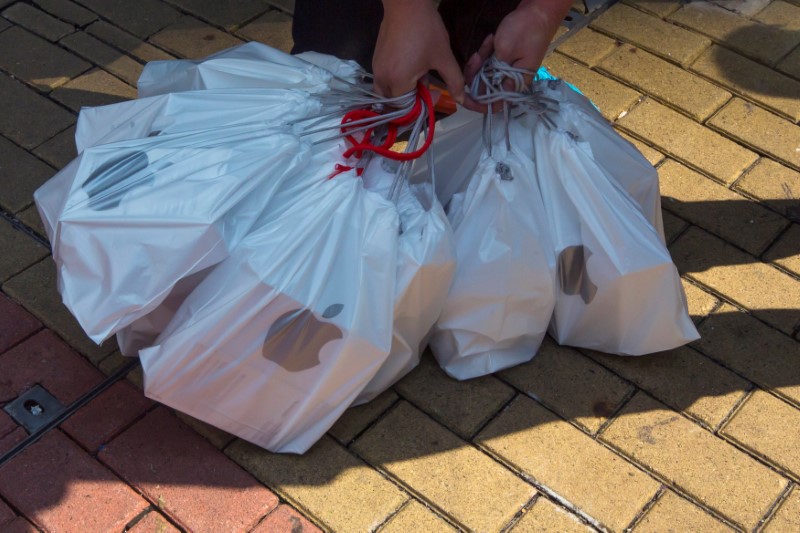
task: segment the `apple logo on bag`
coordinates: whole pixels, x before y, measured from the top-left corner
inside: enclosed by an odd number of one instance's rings
[[[597,291],[597,287],[590,278],[586,266],[587,261],[592,254],[590,250],[581,245],[567,247],[559,254],[557,267],[559,279],[562,291],[566,294],[571,295],[579,294],[585,304],[589,304],[594,298]]]
[[[265,338],[262,350],[263,357],[277,364],[289,372],[301,372],[312,368],[320,364],[320,350],[329,342],[343,338],[343,332],[338,326],[332,323],[319,320],[315,314],[309,309],[297,309],[283,314],[272,324]],[[332,304],[322,314],[322,318],[329,319],[340,314],[344,306],[340,304]]]

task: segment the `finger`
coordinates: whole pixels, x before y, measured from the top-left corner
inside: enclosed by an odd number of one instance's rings
[[[534,56],[520,59],[511,64],[513,67],[528,70],[534,73],[536,73],[542,61],[543,57]],[[530,85],[533,80],[535,74],[526,74],[523,76],[526,87],[530,87]]]
[[[464,102],[464,78],[457,62],[451,51],[447,50],[439,60],[433,67],[438,73],[447,86],[448,91],[455,101],[461,104]]]
[[[464,77],[467,85],[471,85],[481,66],[483,61],[481,57],[478,52],[475,52],[470,58],[466,64],[464,70]]]
[[[477,53],[481,58],[481,62],[485,62],[494,52],[494,34],[489,33],[479,48]]]
[[[478,103],[467,95],[466,95],[463,103],[463,107],[470,110],[485,114],[487,111],[487,105]]]

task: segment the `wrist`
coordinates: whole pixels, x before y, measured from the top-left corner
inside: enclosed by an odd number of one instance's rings
[[[568,12],[572,4],[572,0],[521,0],[518,5],[517,10],[526,13],[531,20],[545,27],[550,27],[557,28]]]

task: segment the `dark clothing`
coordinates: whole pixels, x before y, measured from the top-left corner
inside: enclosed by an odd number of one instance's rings
[[[296,0],[292,32],[294,41],[293,53],[312,51],[330,54],[343,59],[354,59],[367,70],[372,71],[372,58],[383,14],[382,0]],[[494,32],[504,17],[518,5],[519,0],[442,0],[438,7],[451,41],[451,46],[457,60],[462,67],[473,53],[477,50],[487,35]]]

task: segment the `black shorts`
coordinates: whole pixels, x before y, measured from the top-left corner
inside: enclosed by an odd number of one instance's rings
[[[383,8],[380,0],[296,0],[292,32],[294,41],[293,53],[312,51],[330,54],[343,59],[354,59],[367,70],[372,71],[372,58],[383,14]],[[478,48],[488,34],[494,32],[503,18],[518,5],[519,0],[441,0],[439,10],[450,37],[452,50],[462,68],[468,59]]]

